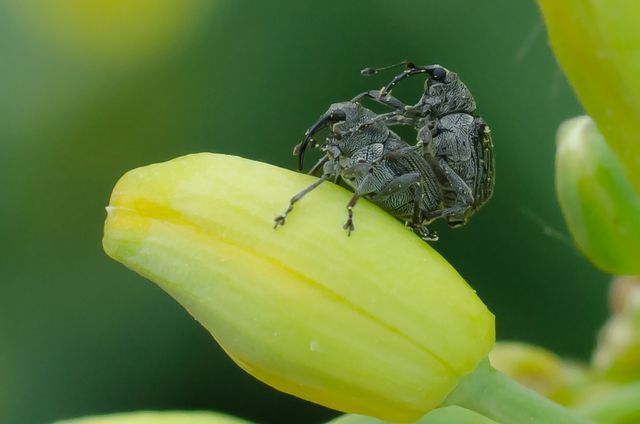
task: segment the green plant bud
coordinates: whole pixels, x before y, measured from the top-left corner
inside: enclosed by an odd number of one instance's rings
[[[551,45],[558,60],[587,112],[596,122],[607,142],[614,151],[636,191],[640,192],[640,107],[640,26],[638,22],[640,15],[640,3],[636,0],[538,0],[545,20]]]
[[[59,421],[53,424],[250,424],[247,421],[219,413],[200,411],[142,411],[138,412],[134,412],[110,414],[106,415],[85,417],[67,420]]]
[[[556,188],[561,209],[574,240],[583,253],[599,268],[613,274],[640,275],[640,197],[627,179],[616,157],[605,142],[595,125],[589,117],[578,117],[563,123],[558,132],[558,142],[556,160]]]
[[[492,366],[525,386],[534,390],[546,397],[551,398],[562,386],[561,366],[560,361],[555,355],[543,349],[523,343],[513,342],[500,342],[495,345],[489,356]]]
[[[260,380],[280,390],[335,409],[397,421],[414,421],[441,403],[462,377],[472,371],[494,343],[494,318],[474,292],[440,255],[387,213],[365,200],[355,208],[356,232],[349,238],[341,227],[351,193],[328,182],[297,204],[284,227],[274,230],[273,218],[286,206],[290,197],[315,179],[269,165],[226,155],[196,154],[130,171],[118,182],[111,197],[103,244],[108,255],[157,283],[185,307],[213,336],[238,365]]]
[[[621,313],[632,308],[634,298],[640,290],[640,276],[617,276],[611,282],[609,290],[609,307],[612,314],[617,314]]]
[[[596,348],[593,355],[592,362],[595,369],[608,377],[617,381],[627,382],[640,379],[640,279],[629,277],[619,277],[613,282],[610,296],[615,298],[615,311],[600,331]]]
[[[489,356],[492,366],[496,369],[527,387],[554,401],[564,405],[571,405],[576,395],[580,394],[583,387],[589,383],[590,375],[585,366],[569,361],[563,360],[551,352],[539,347],[519,342],[497,342]]]
[[[478,413],[458,406],[448,406],[433,410],[414,423],[416,424],[496,424],[498,423]],[[326,424],[385,424],[385,421],[370,417],[358,415],[344,415],[331,421]]]

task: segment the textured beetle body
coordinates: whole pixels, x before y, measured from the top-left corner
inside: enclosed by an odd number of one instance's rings
[[[383,104],[394,106],[387,100],[393,87],[404,78],[419,74],[427,74],[424,92],[418,103],[412,106],[396,105],[396,111],[374,117],[372,125],[383,123],[387,125],[410,125],[418,129],[418,145],[437,175],[441,189],[445,209],[440,213],[452,227],[465,224],[470,216],[489,200],[493,193],[495,170],[492,141],[489,127],[476,113],[476,103],[470,91],[455,73],[437,65],[418,67],[409,63],[404,63],[408,68],[397,76],[373,98]],[[377,71],[368,69],[362,73],[374,73]]]
[[[303,142],[295,148],[299,158],[299,168],[302,169],[305,151],[312,143],[313,134],[326,125],[331,131],[325,142],[318,145],[326,154],[311,171],[316,171],[322,167],[323,174],[320,180],[292,198],[289,206],[286,211],[275,219],[275,226],[284,224],[286,216],[293,209],[293,204],[323,181],[328,179],[341,180],[354,191],[354,195],[348,205],[348,219],[344,226],[350,233],[354,228],[352,210],[360,196],[367,198],[394,216],[402,220],[424,238],[431,240],[435,237],[424,224],[436,218],[433,213],[443,208],[441,195],[436,176],[428,162],[417,148],[408,144],[381,122],[367,125],[356,131],[354,129],[375,119],[377,115],[357,102],[334,103],[307,133]]]
[[[439,209],[441,202],[434,172],[417,149],[411,149],[409,144],[403,140],[395,133],[382,124],[369,127],[362,131],[343,137],[357,125],[375,118],[376,113],[354,102],[345,102],[332,105],[328,111],[339,109],[348,113],[345,121],[334,124],[327,144],[338,148],[339,153],[336,157],[333,149],[326,149],[329,159],[340,163],[340,175],[347,185],[356,191],[366,174],[368,168],[372,176],[366,186],[366,197],[398,218],[408,220],[413,212],[415,188],[409,187],[396,191],[394,180],[404,175],[415,173],[420,174],[418,181],[422,187],[423,194],[419,207],[425,211],[435,211]]]
[[[452,208],[446,220],[452,226],[463,225],[471,215],[487,202],[492,195],[493,191],[494,166],[492,142],[489,128],[480,117],[464,113],[446,114],[435,121],[433,129],[426,127],[430,134],[419,133],[419,142],[423,145],[425,157],[431,163],[437,174],[443,194],[443,200],[446,207]],[[460,178],[461,182],[457,178],[447,175],[448,169],[452,170],[455,175]]]

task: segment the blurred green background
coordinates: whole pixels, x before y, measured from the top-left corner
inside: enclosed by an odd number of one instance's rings
[[[383,85],[393,73],[363,79],[358,72],[363,66],[380,66],[408,59],[420,64],[440,63],[458,72],[473,91],[483,117],[492,126],[497,160],[497,185],[494,199],[465,227],[454,231],[438,225],[442,240],[435,247],[462,273],[496,315],[498,338],[530,341],[569,357],[587,359],[598,327],[605,318],[606,276],[592,269],[570,242],[555,199],[553,183],[554,135],[559,122],[582,111],[549,50],[543,26],[534,1],[492,0],[301,1],[197,0],[61,0],[57,2],[4,0],[0,10],[0,423],[31,424],[87,414],[143,409],[213,409],[266,423],[318,423],[336,413],[271,390],[239,370],[195,321],[159,288],[106,257],[101,248],[102,225],[111,188],[127,169],[194,152],[214,150],[293,168],[292,147],[329,104]],[[418,99],[422,82],[418,77],[393,92],[410,103]]]

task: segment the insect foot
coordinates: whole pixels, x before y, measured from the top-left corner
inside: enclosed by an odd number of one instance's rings
[[[355,227],[353,223],[353,208],[349,206],[348,209],[348,217],[346,221],[343,225],[343,229],[347,230],[347,235],[350,236],[353,230],[354,232],[355,228]]]
[[[423,240],[430,242],[434,242],[439,240],[439,234],[435,231],[429,230],[427,226],[423,224],[423,225],[412,227],[412,229],[416,235],[417,235]]]
[[[288,208],[281,214],[275,217],[274,220],[274,229],[276,229],[280,226],[284,226],[286,219],[287,215],[291,212],[293,208],[293,204],[290,204]]]
[[[276,229],[280,226],[284,226],[284,225],[286,221],[286,216],[285,214],[281,214],[281,215],[275,217],[274,220],[274,227],[272,228]]]

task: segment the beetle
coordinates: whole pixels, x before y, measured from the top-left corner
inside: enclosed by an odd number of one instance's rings
[[[457,74],[439,65],[417,66],[410,62],[406,61],[383,68],[365,68],[360,72],[364,75],[370,75],[399,66],[406,68],[377,93],[371,92],[370,98],[396,110],[376,116],[371,122],[366,122],[354,128],[354,132],[371,125],[411,125],[417,130],[418,145],[436,173],[441,188],[445,210],[437,212],[444,216],[450,226],[455,227],[464,225],[472,215],[490,199],[493,193],[495,182],[495,166],[490,128],[476,112],[476,102],[469,89],[460,79]],[[424,91],[419,101],[413,106],[405,105],[397,99],[390,101],[391,90],[403,79],[420,74],[427,76],[424,86]]]
[[[285,224],[286,217],[293,210],[294,204],[325,181],[332,179],[336,182],[341,180],[355,192],[347,205],[348,216],[343,228],[350,234],[355,228],[353,221],[353,209],[360,197],[365,197],[402,221],[422,238],[429,241],[437,240],[437,235],[429,230],[426,224],[438,217],[437,211],[444,209],[436,177],[430,165],[415,146],[411,146],[382,123],[372,123],[357,131],[353,128],[372,120],[378,115],[360,104],[361,98],[378,96],[376,92],[366,92],[347,102],[334,103],[307,131],[303,140],[293,151],[298,158],[298,171],[303,170],[305,153],[308,147],[320,147],[325,155],[310,169],[309,174],[316,174],[322,169],[322,177],[292,197],[285,211],[274,218],[274,228]],[[327,127],[331,132],[323,143],[317,143],[313,137],[318,131]],[[399,102],[389,95],[382,102],[397,107]]]

